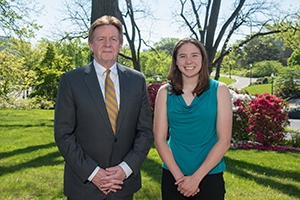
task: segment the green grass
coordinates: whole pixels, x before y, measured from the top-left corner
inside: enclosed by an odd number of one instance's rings
[[[219,78],[219,82],[220,81],[226,84],[227,85],[229,85],[235,82],[235,80],[234,79],[222,76]]]
[[[300,153],[283,153],[264,151],[259,151],[253,150],[249,151],[243,150],[229,150],[225,157],[225,161],[228,167],[224,176],[225,177],[227,193],[226,199],[230,200],[233,199],[273,200],[279,200],[300,199],[300,182],[299,161],[297,161],[300,157]]]
[[[62,192],[63,188],[63,160],[58,151],[53,139],[53,110],[0,110],[0,199],[26,200],[51,199],[66,199]],[[300,154],[287,152],[287,153],[270,152],[251,150],[229,150],[225,156],[225,160],[227,164],[227,169],[224,174],[226,185],[226,200],[282,200],[293,200],[300,199],[300,170],[299,166]],[[136,200],[160,200],[160,192],[161,161],[155,149],[151,148],[150,152],[142,167],[143,188],[134,196]]]
[[[53,111],[47,110],[0,110],[0,190],[0,199],[50,199],[63,198],[62,192],[63,160],[58,151],[53,138]]]
[[[267,93],[271,94],[271,84],[260,84],[258,85],[254,85],[248,86],[242,89],[241,91],[244,92],[242,91],[247,91],[249,94],[254,95],[259,94],[263,94],[265,92],[269,92]]]

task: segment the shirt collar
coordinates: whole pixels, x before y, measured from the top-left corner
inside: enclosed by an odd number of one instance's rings
[[[107,69],[103,67],[103,66],[96,62],[95,58],[93,61],[93,63],[95,67],[95,69],[97,73],[102,75],[105,74],[106,70]],[[116,75],[116,77],[118,73],[117,72],[117,67],[115,62],[114,65],[110,68],[111,72],[112,73]]]

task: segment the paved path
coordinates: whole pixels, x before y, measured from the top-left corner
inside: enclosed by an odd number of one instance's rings
[[[290,124],[289,128],[300,131],[300,120],[298,119],[289,119],[290,123]]]
[[[232,76],[230,77],[236,80],[236,82],[231,84],[232,85],[228,85],[234,88],[237,88],[239,90],[250,85],[250,78],[237,76]],[[251,82],[254,83],[257,79],[258,78],[251,78]]]

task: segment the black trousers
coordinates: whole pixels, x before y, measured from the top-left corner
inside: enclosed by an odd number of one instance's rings
[[[162,194],[162,199],[165,200],[198,200],[224,200],[225,192],[225,185],[223,177],[223,172],[221,173],[206,175],[200,183],[199,188],[200,188],[200,192],[196,195],[192,197],[186,197],[182,195],[178,190],[177,192],[177,185],[173,184],[176,182],[173,176],[169,170],[163,169],[162,174],[162,182],[161,186]]]
[[[121,197],[117,197],[113,194],[115,193],[110,193],[105,200],[133,200],[133,195],[130,195],[126,197],[120,198]]]
[[[133,200],[133,195],[130,195],[126,197],[120,198],[121,197],[117,197],[113,194],[115,193],[110,193],[106,196],[108,197],[104,199],[107,200]],[[74,200],[68,197],[66,198],[69,200]]]

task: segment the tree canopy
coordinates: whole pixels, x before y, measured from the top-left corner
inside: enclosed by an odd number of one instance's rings
[[[34,0],[0,0],[0,28],[5,35],[9,36],[14,35],[18,37],[25,38],[30,38],[34,37],[34,32],[42,27],[36,23],[32,18],[34,14],[40,13],[41,9],[38,7],[38,3]]]

